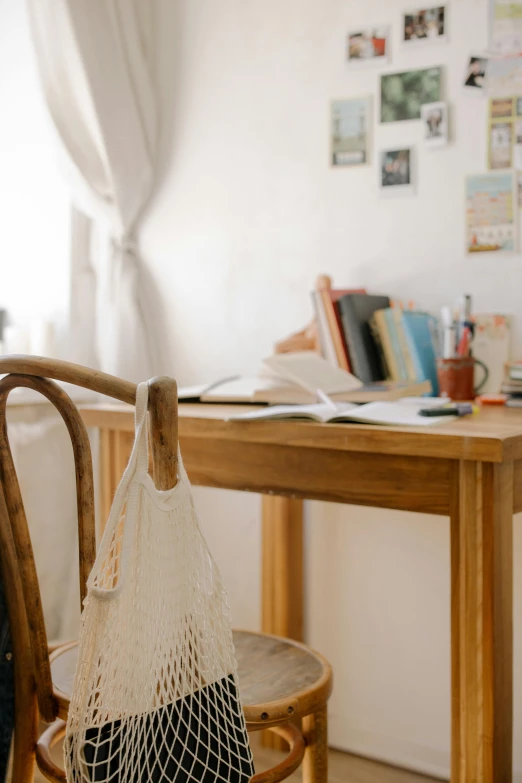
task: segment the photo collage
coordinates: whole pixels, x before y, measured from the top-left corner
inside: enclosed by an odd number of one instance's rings
[[[515,251],[517,247],[520,200],[518,196],[522,191],[522,97],[522,65],[522,15],[517,12],[518,4],[510,4],[502,0],[489,0],[489,47],[485,52],[473,51],[462,62],[462,94],[481,98],[487,107],[487,168],[489,173],[468,176],[466,181],[467,253]],[[422,147],[435,150],[448,146],[450,139],[450,113],[444,90],[445,80],[442,66],[436,64],[402,71],[379,72],[377,95],[332,100],[330,112],[330,162],[333,167],[346,168],[376,164],[380,195],[415,194],[419,174],[415,145],[391,146],[372,153],[372,122],[377,121],[381,126],[401,122],[420,121],[422,129]],[[417,51],[449,40],[449,15],[451,4],[449,0],[445,4],[405,9],[400,18],[399,35],[401,47]],[[346,59],[349,67],[379,67],[390,63],[392,25],[384,20],[374,26],[349,30],[346,39]],[[437,60],[435,46],[432,59]],[[378,96],[378,108],[373,105]]]

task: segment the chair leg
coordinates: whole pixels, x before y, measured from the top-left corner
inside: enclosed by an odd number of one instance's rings
[[[303,720],[303,729],[306,745],[306,749],[302,768],[303,772],[302,777],[304,783],[327,783],[328,775],[328,753],[327,730],[327,708],[326,707],[313,714],[306,716]]]
[[[12,755],[12,781],[18,783],[33,783],[35,771],[35,754],[38,729],[38,713],[36,697],[34,693],[26,698],[17,701],[15,696],[15,710],[14,733]]]

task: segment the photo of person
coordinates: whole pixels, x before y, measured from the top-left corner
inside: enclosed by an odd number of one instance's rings
[[[488,58],[477,56],[470,56],[465,75],[464,86],[467,88],[478,91],[484,91],[486,86],[486,75],[488,62]]]
[[[397,150],[386,150],[381,152],[380,183],[380,187],[384,190],[388,190],[411,189],[412,183],[412,149],[399,149]]]
[[[348,33],[348,37],[347,58],[349,63],[354,64],[375,61],[382,63],[387,61],[388,57],[388,49],[389,27],[385,27],[364,29]]]
[[[444,102],[436,102],[429,104],[424,104],[421,108],[421,116],[424,128],[424,136],[425,146],[430,147],[440,147],[445,146],[448,142],[448,105]]]
[[[403,41],[407,42],[433,40],[443,40],[446,34],[446,10],[445,6],[437,6],[425,9],[418,9],[411,11],[405,13],[403,19]]]

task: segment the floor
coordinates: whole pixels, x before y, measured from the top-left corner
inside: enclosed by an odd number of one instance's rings
[[[432,783],[434,779],[374,762],[342,752],[331,750],[329,754],[329,770],[328,783]],[[280,761],[283,755],[281,752],[261,747],[257,738],[253,737],[251,741],[254,755],[256,771],[258,772],[273,766]],[[291,777],[287,779],[290,783],[301,783],[301,773],[298,769]],[[61,763],[61,749],[57,747],[53,754],[57,762]],[[34,783],[44,783],[45,779],[37,772]]]
[[[339,751],[329,750],[329,768],[328,783],[433,783],[434,779],[400,769],[391,767]],[[279,762],[283,754],[278,751],[262,748],[255,740],[251,741],[257,771],[268,768]],[[298,769],[294,774],[287,779],[291,783],[301,783],[301,773]]]

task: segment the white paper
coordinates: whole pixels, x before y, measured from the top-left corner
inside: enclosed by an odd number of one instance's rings
[[[522,3],[509,0],[490,0],[490,48],[493,53],[506,54],[516,53],[522,51]]]

